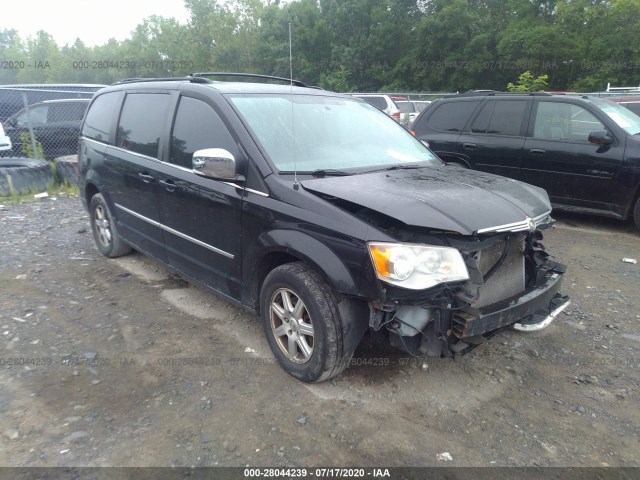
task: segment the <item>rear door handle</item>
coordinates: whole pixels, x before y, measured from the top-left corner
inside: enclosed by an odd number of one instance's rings
[[[160,180],[159,183],[169,192],[173,192],[176,188],[177,186],[173,180],[169,179],[165,180]]]
[[[529,150],[529,153],[537,155],[542,155],[546,153],[546,150],[542,149],[534,148]]]
[[[145,183],[149,183],[155,181],[155,177],[151,175],[146,172],[142,172],[138,173],[138,175],[143,181]]]
[[[463,148],[468,150],[472,150],[476,148],[477,148],[477,144],[471,143],[463,143]]]

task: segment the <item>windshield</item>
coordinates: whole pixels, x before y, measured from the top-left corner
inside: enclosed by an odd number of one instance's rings
[[[314,95],[233,95],[231,99],[277,169],[282,172],[291,172],[295,170],[300,173],[331,169],[336,170],[378,168],[408,163],[440,164],[439,159],[393,119],[364,102],[337,97],[326,97]]]
[[[629,110],[614,102],[607,100],[601,100],[593,103],[621,128],[631,135],[635,135],[640,134],[640,117]]]

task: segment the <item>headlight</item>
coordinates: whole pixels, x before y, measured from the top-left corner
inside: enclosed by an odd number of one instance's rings
[[[453,248],[418,245],[414,244],[378,243],[368,243],[370,255],[377,275],[380,280],[405,288],[418,290],[430,288],[441,283],[463,281],[469,278],[467,268],[459,251]]]

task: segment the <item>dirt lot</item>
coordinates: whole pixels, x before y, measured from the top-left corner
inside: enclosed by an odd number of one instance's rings
[[[310,386],[292,379],[275,364],[256,317],[184,282],[138,254],[113,261],[101,257],[93,246],[87,218],[77,198],[60,198],[0,207],[0,465],[7,466],[431,466],[640,466],[640,266],[621,262],[623,257],[640,258],[640,237],[628,223],[560,214],[557,227],[546,235],[546,248],[569,266],[563,289],[573,297],[573,304],[545,331],[529,335],[508,330],[461,359],[420,361],[395,352],[383,351],[369,338],[360,346],[351,368],[332,382]]]

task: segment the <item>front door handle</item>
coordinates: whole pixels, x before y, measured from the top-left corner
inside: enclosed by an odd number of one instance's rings
[[[143,181],[145,183],[149,183],[155,181],[155,177],[151,175],[146,172],[142,172],[138,173],[138,175]]]
[[[546,152],[546,150],[542,149],[534,148],[529,150],[529,153],[537,155],[544,155]]]
[[[471,143],[463,143],[463,148],[468,150],[472,150],[477,148],[477,144]]]

